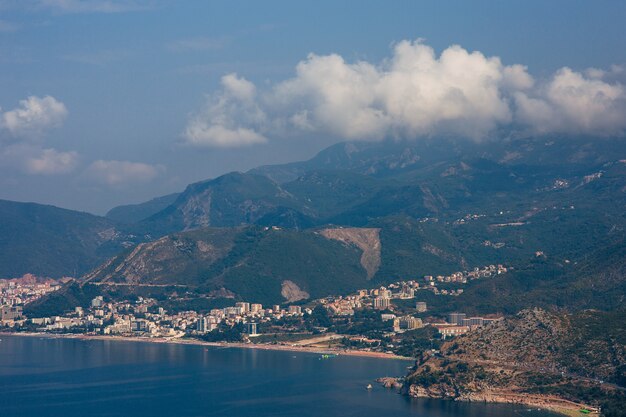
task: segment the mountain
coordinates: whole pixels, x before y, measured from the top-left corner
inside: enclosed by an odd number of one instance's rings
[[[216,227],[234,227],[246,224],[252,224],[267,215],[285,209],[298,209],[303,206],[290,194],[279,185],[267,177],[258,175],[233,172],[208,181],[191,184],[176,199],[171,205],[139,223],[140,228],[156,235],[162,235],[174,232],[211,226]]]
[[[155,198],[146,202],[137,204],[125,205],[115,207],[108,211],[105,216],[106,217],[117,222],[129,224],[139,222],[164,209],[173,203],[179,195],[179,193],[175,193]]]
[[[152,242],[144,243],[115,257],[85,276],[83,283],[88,284],[131,284],[136,286],[177,285],[201,293],[227,294],[238,298],[267,304],[321,297],[332,294],[350,292],[366,285],[369,277],[375,273],[378,263],[373,257],[379,256],[376,231],[373,236],[365,236],[370,230],[346,231],[339,237],[330,229],[305,232],[274,227],[261,227],[249,226],[236,228],[206,228],[170,235]]]
[[[253,296],[272,301],[282,301],[283,281],[295,282],[294,294],[305,293],[312,297],[340,290],[353,290],[365,284],[375,285],[500,263],[514,268],[515,273],[467,286],[463,295],[443,304],[439,296],[428,302],[442,310],[456,306],[478,311],[515,311],[523,306],[559,304],[559,294],[578,308],[597,304],[603,288],[611,293],[611,305],[615,305],[625,293],[619,278],[601,285],[574,271],[588,271],[585,276],[616,277],[621,273],[619,258],[626,230],[626,151],[622,140],[587,138],[504,139],[491,142],[441,140],[346,143],[332,146],[308,161],[258,168],[245,173],[236,172],[189,185],[182,193],[131,207],[116,209],[112,216],[121,219],[140,218],[170,201],[169,205],[136,222],[120,226],[109,219],[99,219],[120,234],[109,244],[95,244],[96,255],[73,252],[86,265],[94,265],[107,247],[114,258],[89,275],[88,282],[123,282],[150,285],[180,285],[206,292],[224,290],[237,297]],[[379,254],[373,258],[363,244],[372,245],[371,236],[363,230],[375,230]],[[44,258],[52,253],[55,239],[51,234],[43,238]],[[307,273],[297,273],[297,259],[310,259]],[[323,229],[355,230],[349,238],[338,233],[324,234]],[[22,251],[14,254],[26,267],[34,262]],[[270,251],[268,242],[280,247],[291,257]],[[356,269],[355,262],[364,256],[369,260]],[[322,272],[339,271],[332,277],[321,277]],[[234,268],[232,259],[246,259]],[[315,263],[336,265],[326,269]],[[117,273],[107,277],[110,266]]]
[[[431,140],[413,142],[393,141],[378,143],[345,143],[330,147],[308,161],[282,165],[261,167],[245,173],[230,173],[215,179],[190,185],[173,204],[142,222],[144,230],[159,235],[206,226],[231,227],[246,224],[270,224],[273,220],[281,226],[301,229],[330,223],[362,227],[383,217],[405,215],[415,218],[434,217],[452,219],[472,213],[482,214],[499,213],[516,215],[520,218],[545,211],[548,207],[561,206],[566,202],[590,207],[588,196],[601,197],[610,204],[610,217],[623,213],[624,188],[624,163],[618,159],[626,154],[621,141],[588,138],[551,140],[534,138],[477,143],[469,141]],[[613,175],[613,189],[607,189],[609,176]]]
[[[140,238],[125,231],[109,219],[85,213],[32,203],[23,203],[0,200],[0,276],[9,278],[21,276],[28,273],[46,277],[80,276],[126,247],[133,246]]]

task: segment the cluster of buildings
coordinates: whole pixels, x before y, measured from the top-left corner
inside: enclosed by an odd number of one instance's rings
[[[31,302],[44,295],[61,287],[58,283],[20,283],[0,280],[0,325],[24,324],[39,331],[70,331],[124,336],[137,335],[156,337],[181,337],[185,335],[203,335],[222,327],[243,324],[248,337],[258,336],[260,325],[288,317],[300,317],[311,314],[313,310],[297,305],[291,305],[284,308],[279,305],[265,306],[261,304],[242,301],[233,306],[211,310],[206,314],[190,311],[169,313],[153,299],[140,297],[136,302],[106,302],[102,296],[95,297],[88,307],[76,307],[73,312],[60,316],[26,319],[22,313],[21,305]],[[392,300],[414,300],[420,291],[424,290],[443,295],[459,295],[463,289],[437,288],[438,283],[449,283],[464,284],[471,280],[489,277],[507,272],[507,268],[502,265],[489,265],[481,268],[444,275],[423,277],[424,282],[416,280],[401,281],[371,289],[363,289],[346,296],[330,296],[313,302],[323,305],[331,316],[353,316],[358,309],[372,309],[380,311],[382,321],[393,320],[393,332],[400,333],[430,325],[435,326],[443,338],[463,334],[497,319],[481,317],[468,317],[463,313],[451,313],[445,323],[424,323],[421,318],[405,315],[396,316]],[[428,307],[424,301],[415,301],[415,313],[425,313]]]
[[[477,267],[469,271],[456,272],[449,275],[441,275],[435,276],[427,275],[423,278],[426,283],[421,285],[417,280],[400,281],[373,289],[362,289],[351,295],[327,297],[319,301],[329,310],[332,315],[339,316],[348,316],[353,315],[355,309],[369,307],[382,311],[390,309],[393,299],[407,300],[415,298],[418,291],[423,290],[431,291],[437,295],[458,295],[463,292],[463,288],[453,289],[437,289],[437,283],[451,283],[464,284],[469,281],[499,275],[507,272],[507,268],[503,264],[485,266],[481,268]],[[426,311],[426,303],[419,301],[416,305],[416,310],[421,313]]]
[[[507,268],[500,264],[495,265],[491,264],[482,268],[476,267],[472,270],[468,271],[461,271],[453,273],[449,275],[440,275],[434,276],[428,275],[424,276],[424,281],[426,281],[427,285],[434,286],[436,282],[443,283],[458,283],[465,284],[469,281],[484,278],[488,278],[493,276],[502,274],[507,272]]]
[[[453,222],[454,225],[461,225],[473,220],[476,220],[487,216],[483,214],[468,214],[463,217],[458,219]]]
[[[206,316],[193,311],[186,311],[170,314],[157,304],[157,300],[141,297],[135,302],[106,302],[101,295],[93,299],[88,308],[76,307],[73,312],[62,316],[34,318],[27,321],[39,331],[76,331],[121,336],[138,335],[154,337],[181,337],[185,335],[205,334],[214,330],[222,323],[231,326],[243,322],[248,336],[256,336],[258,332],[257,324],[289,317],[311,314],[311,310],[300,306],[292,305],[284,309],[279,305],[275,305],[270,308],[264,308],[261,304],[244,302],[238,302],[233,306],[220,309],[213,309]]]
[[[196,323],[195,333],[205,334],[214,330],[222,323],[232,326],[239,323],[245,323],[245,333],[249,336],[258,336],[258,324],[275,320],[279,320],[285,317],[295,317],[313,313],[311,309],[295,305],[291,305],[284,309],[279,305],[274,305],[269,308],[264,308],[262,304],[245,302],[238,302],[232,307],[228,307],[221,309],[212,309],[208,315],[199,316]]]
[[[449,313],[447,319],[447,323],[437,323],[432,325],[437,328],[438,332],[444,339],[448,337],[462,335],[478,328],[502,319],[502,317],[483,317],[477,316],[469,317],[464,313]]]
[[[22,311],[22,305],[32,302],[43,296],[60,288],[60,283],[52,282],[39,283],[27,280],[0,280],[0,324],[5,325],[11,325],[16,321],[21,320],[23,316]]]

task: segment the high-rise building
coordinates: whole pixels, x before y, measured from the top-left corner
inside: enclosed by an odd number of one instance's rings
[[[200,317],[197,322],[196,327],[197,331],[200,332],[205,333],[209,331],[208,329],[209,327],[209,322],[207,317]]]
[[[462,325],[463,319],[467,318],[465,313],[449,313],[448,316],[448,323],[452,324],[461,325]]]
[[[273,305],[272,310],[275,313],[280,312],[281,308],[280,309],[280,305]]]
[[[263,308],[261,304],[251,304],[250,309],[250,310],[252,313],[256,313],[260,312]]]
[[[250,311],[250,303],[244,302],[238,302],[234,305],[237,307],[240,307],[242,312],[242,313],[246,313]]]
[[[299,306],[289,306],[289,313],[292,314],[301,314],[301,307]]]
[[[147,321],[142,319],[138,319],[131,322],[131,331],[136,332],[145,332],[148,330]]]
[[[384,310],[390,307],[390,299],[389,297],[385,297],[379,296],[374,299],[374,308],[380,310]]]
[[[396,318],[394,321],[394,331],[405,330],[411,330],[423,327],[423,324],[421,319],[409,316],[403,316],[405,317]]]

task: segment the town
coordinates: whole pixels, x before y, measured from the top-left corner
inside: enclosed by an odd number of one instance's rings
[[[334,349],[353,349],[407,355],[416,354],[409,345],[417,339],[428,341],[433,349],[442,340],[469,332],[501,318],[495,314],[487,317],[468,316],[464,313],[430,314],[427,303],[419,298],[421,290],[439,296],[454,296],[462,293],[463,289],[444,289],[437,286],[448,283],[465,284],[470,280],[482,279],[508,272],[504,265],[490,265],[482,268],[436,276],[426,275],[421,281],[415,280],[401,281],[370,289],[362,289],[352,294],[326,297],[322,299],[283,305],[264,306],[258,303],[239,301],[230,306],[200,312],[191,310],[170,313],[153,298],[139,297],[134,300],[112,301],[100,296],[93,298],[88,306],[76,306],[74,310],[59,316],[43,317],[24,317],[21,306],[58,289],[62,284],[4,281],[0,283],[1,319],[0,323],[5,330],[60,334],[64,333],[124,337],[160,338],[171,340],[197,339],[214,342],[237,342]]]

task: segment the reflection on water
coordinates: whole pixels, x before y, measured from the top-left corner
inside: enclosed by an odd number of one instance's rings
[[[409,399],[374,384],[372,391],[364,388],[377,377],[403,375],[409,362],[352,357],[342,357],[321,361],[316,354],[240,349],[207,348],[199,346],[112,341],[3,336],[0,345],[0,413],[1,417],[24,416],[181,416],[304,416],[378,417],[385,416],[458,417],[546,417],[554,414],[508,405],[472,404],[449,401]]]

